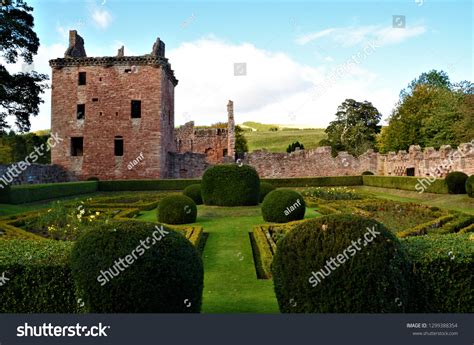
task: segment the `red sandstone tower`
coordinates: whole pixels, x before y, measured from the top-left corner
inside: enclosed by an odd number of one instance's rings
[[[64,57],[49,61],[52,68],[52,116],[51,131],[65,141],[51,150],[52,164],[57,164],[76,174],[81,179],[94,176],[104,180],[111,179],[164,178],[170,177],[168,171],[168,152],[176,152],[174,136],[174,88],[178,82],[165,55],[165,44],[158,38],[151,53],[143,56],[124,56],[123,48],[119,49],[117,57],[86,57],[83,39],[74,31],[70,31],[69,46]],[[129,164],[139,157],[144,157],[131,169]]]

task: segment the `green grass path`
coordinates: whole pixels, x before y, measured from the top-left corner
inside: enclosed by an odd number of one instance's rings
[[[254,225],[264,223],[258,207],[232,208],[224,208],[200,206],[199,211],[198,223],[203,226],[209,236],[202,255],[204,263],[205,274],[202,312],[207,313],[278,313],[278,308],[271,280],[257,280],[249,234]]]
[[[198,216],[196,224],[203,226],[205,232],[209,234],[202,256],[205,270],[202,313],[279,313],[272,280],[257,280],[249,234],[252,230],[253,226],[264,223],[259,206],[251,207],[216,207],[200,205],[198,209]],[[149,221],[156,221],[156,210],[143,212],[139,219]],[[313,209],[307,209],[305,218],[311,218],[317,216]]]

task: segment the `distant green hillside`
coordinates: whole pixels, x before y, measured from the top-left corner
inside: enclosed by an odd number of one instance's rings
[[[246,122],[242,125],[256,129],[256,131],[246,131],[244,135],[248,141],[249,151],[254,151],[260,149],[265,149],[272,152],[286,152],[286,148],[293,142],[298,141],[304,145],[306,149],[317,148],[319,141],[326,138],[326,134],[323,129],[294,129],[284,128],[282,131],[282,125],[262,124],[254,122]],[[277,131],[269,131],[273,127],[281,128]]]

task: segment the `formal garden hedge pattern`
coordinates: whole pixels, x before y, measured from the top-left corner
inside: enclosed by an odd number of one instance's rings
[[[77,237],[81,237],[93,228],[104,225],[116,228],[130,221],[151,227],[155,227],[158,207],[168,196],[183,196],[183,190],[189,186],[199,184],[199,180],[121,181],[95,181],[83,182],[48,185],[34,185],[14,186],[0,191],[0,198],[16,204],[39,201],[52,197],[65,199],[25,205],[23,213],[12,213],[13,206],[6,205],[6,216],[0,217],[0,274],[7,271],[8,283],[0,288],[1,312],[15,313],[48,312],[81,313],[91,310],[78,290],[71,269],[70,255]],[[259,183],[263,190],[268,182],[276,188],[297,188],[305,203],[307,216],[322,219],[327,216],[343,219],[349,214],[382,223],[397,238],[410,263],[411,271],[403,278],[411,282],[409,293],[415,300],[407,305],[399,299],[395,304],[404,306],[403,311],[428,312],[474,312],[472,279],[474,248],[474,215],[415,203],[376,199],[369,190],[350,187],[364,184],[384,188],[395,188],[415,191],[417,177],[386,177],[365,175],[316,178],[280,179],[264,179]],[[281,223],[261,223],[254,217],[249,244],[252,243],[254,264],[259,278],[272,279],[272,266],[279,244],[297,228],[305,226],[307,219]],[[205,222],[198,220],[191,225],[164,225],[179,237],[187,239],[199,255],[206,243]],[[445,180],[438,179],[425,191],[448,194],[448,186]],[[213,207],[201,206],[205,208],[202,220],[213,216]],[[239,218],[242,211],[237,207],[233,213]],[[298,305],[298,301],[292,296],[291,306]],[[473,178],[464,182],[469,193],[468,182]],[[188,297],[189,306],[195,304]],[[254,213],[256,217],[263,204]],[[198,312],[186,308],[185,312]]]
[[[86,312],[101,313],[180,313],[199,312],[202,300],[203,280],[203,264],[195,247],[180,234],[169,228],[144,222],[130,221],[113,224],[104,224],[83,233],[76,243],[71,254],[71,266],[78,293],[84,303]],[[119,257],[130,265],[123,269],[116,264]],[[184,303],[186,299],[191,303]]]

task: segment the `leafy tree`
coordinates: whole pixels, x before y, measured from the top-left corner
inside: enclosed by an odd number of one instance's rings
[[[442,71],[438,72],[433,70],[413,80],[406,89],[402,90],[399,101],[389,118],[389,125],[383,129],[377,140],[377,148],[384,153],[390,151],[407,150],[410,145],[419,145],[423,147],[432,146],[437,148],[445,144],[457,145],[464,141],[472,140],[474,130],[473,121],[473,96],[474,86],[471,82],[465,81],[455,84],[451,83],[446,73]]]
[[[241,153],[248,152],[248,146],[247,141],[244,135],[244,131],[239,125],[235,126],[235,150],[237,154]]]
[[[452,85],[450,81],[449,77],[446,72],[442,71],[432,70],[431,71],[423,73],[417,78],[411,81],[407,88],[403,89],[400,93],[400,99],[402,100],[413,93],[417,86],[421,85],[425,85],[429,88],[440,88],[451,89]]]
[[[373,148],[376,142],[376,136],[381,130],[379,123],[381,119],[381,114],[371,103],[366,101],[362,102],[358,102],[352,99],[347,99],[337,108],[336,120],[332,121],[326,129],[328,138],[320,142],[320,145],[331,146],[333,155],[336,155],[338,151],[345,151],[357,156],[365,152],[369,149]]]
[[[30,115],[36,116],[39,112],[39,105],[43,102],[39,96],[47,87],[44,83],[48,78],[47,76],[33,71],[29,73],[22,72],[14,74],[10,74],[4,66],[0,64],[0,79],[2,83],[0,90],[0,132],[5,132],[9,127],[6,120],[9,115],[15,117],[15,123],[21,133],[30,130]],[[34,24],[34,20],[31,14],[33,8],[29,6],[22,0],[4,0],[0,9],[0,53],[8,64],[15,64],[20,57],[27,63],[32,63],[33,59],[33,55],[36,55],[39,47],[39,40],[36,34],[33,30]]]
[[[300,143],[298,142],[300,141],[295,141],[297,142],[294,142],[287,147],[286,152],[289,153],[296,151],[296,148],[299,148],[300,150],[304,150],[304,145]]]

